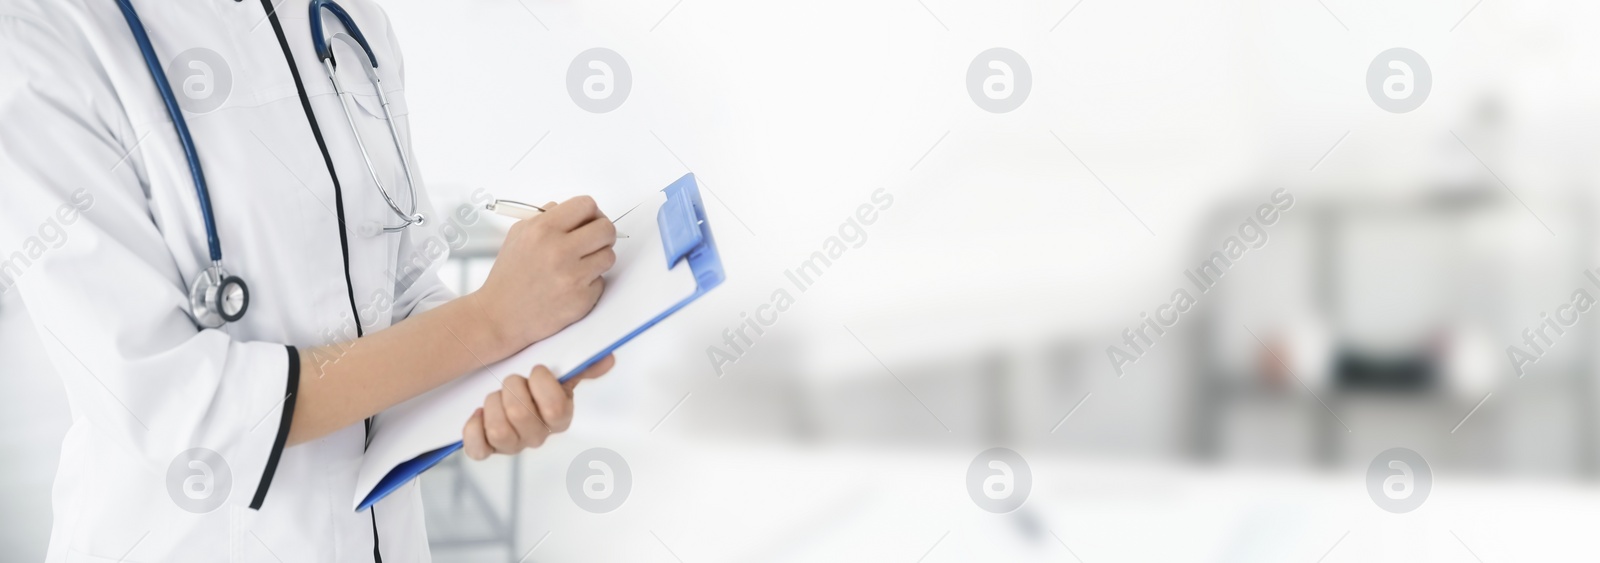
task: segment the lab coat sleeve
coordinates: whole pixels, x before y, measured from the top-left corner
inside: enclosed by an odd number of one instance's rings
[[[445,304],[457,296],[440,278],[440,269],[447,260],[450,250],[465,243],[467,234],[464,225],[471,223],[454,214],[448,215],[439,214],[428,194],[421,170],[414,170],[418,184],[418,196],[422,203],[423,212],[429,220],[422,226],[406,229],[401,236],[394,286],[395,303],[393,323]],[[398,75],[397,91],[388,95],[401,96],[405,87],[404,62],[393,28],[385,14],[384,22]],[[407,115],[399,118],[399,128],[414,165],[417,161]]]
[[[292,347],[268,342],[242,342],[219,330],[199,330],[187,314],[187,290],[154,219],[141,176],[136,138],[94,46],[105,41],[91,41],[73,26],[11,15],[0,7],[0,225],[0,282],[7,291],[15,284],[67,392],[75,427],[105,447],[126,448],[125,456],[144,461],[126,470],[146,472],[161,480],[184,452],[200,447],[220,455],[230,476],[226,502],[257,509],[262,505],[287,437],[298,384],[298,355]],[[173,128],[157,126],[144,142],[176,142]],[[132,43],[112,40],[118,49]]]

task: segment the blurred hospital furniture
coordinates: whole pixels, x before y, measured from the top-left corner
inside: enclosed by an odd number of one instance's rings
[[[1580,231],[1549,238],[1510,191],[1485,182],[1390,196],[1343,195],[1337,189],[1319,188],[1316,196],[1301,194],[1294,218],[1273,232],[1267,253],[1245,259],[1202,300],[1199,324],[1187,334],[1192,380],[1188,450],[1195,459],[1268,458],[1327,467],[1357,462],[1387,447],[1404,445],[1431,453],[1437,464],[1486,471],[1597,477],[1595,364],[1591,351],[1598,335],[1591,319],[1581,319],[1519,380],[1507,358],[1506,346],[1524,342],[1523,331],[1567,301],[1577,287],[1594,291],[1582,274],[1595,255],[1592,203],[1581,189],[1561,195],[1561,206],[1544,206],[1545,219]],[[1213,229],[1193,239],[1197,245],[1214,245],[1246,211],[1226,205],[1213,213]],[[1517,232],[1537,232],[1535,240],[1519,239]]]

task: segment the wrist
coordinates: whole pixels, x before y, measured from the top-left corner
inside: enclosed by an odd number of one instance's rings
[[[460,300],[467,310],[466,315],[481,336],[482,341],[489,349],[489,353],[497,359],[507,357],[525,347],[528,343],[521,338],[513,319],[508,319],[498,312],[502,309],[494,306],[495,300],[480,289],[463,296]]]

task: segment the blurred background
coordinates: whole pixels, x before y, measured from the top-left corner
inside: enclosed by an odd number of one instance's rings
[[[521,561],[1514,561],[1595,561],[1591,525],[1600,502],[1600,428],[1595,315],[1563,306],[1597,295],[1596,149],[1600,147],[1600,4],[1576,1],[1432,0],[1405,3],[1322,0],[956,2],[949,0],[809,1],[382,0],[405,49],[411,127],[422,172],[437,208],[464,206],[476,193],[536,202],[592,193],[613,216],[690,170],[699,176],[729,277],[726,284],[621,351],[615,372],[580,389],[573,431],[515,459],[444,463],[423,478],[436,562]],[[14,294],[0,300],[0,552],[13,561],[43,559],[57,446],[69,420],[64,395]],[[567,497],[567,466],[579,452],[600,446],[620,453],[632,474],[631,496],[614,512],[589,514]],[[589,113],[568,94],[568,65],[592,47],[610,48],[625,60],[632,87],[616,111]],[[991,514],[969,492],[970,466],[994,446],[1017,452],[1032,475],[1020,509]],[[1385,511],[1368,469],[1393,447],[1425,458],[1432,485],[1412,512]],[[882,189],[893,203],[803,292],[787,278]],[[482,217],[444,274],[466,292],[483,280],[506,222]],[[721,371],[707,353],[782,288],[795,303]],[[980,52],[1009,48],[1012,110],[994,112],[968,71],[994,77]],[[1411,82],[1400,98],[1372,86],[1371,69]],[[1508,347],[1532,352],[1523,331],[1544,331],[1520,378]],[[1398,70],[1380,55],[1398,46],[1417,54]],[[1193,306],[1166,308],[1181,289]]]

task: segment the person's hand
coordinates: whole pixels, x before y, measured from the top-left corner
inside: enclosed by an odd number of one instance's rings
[[[614,265],[616,257],[612,247],[616,239],[615,227],[590,197],[580,196],[560,204],[546,203],[546,212],[518,222],[512,227],[484,285],[473,295],[480,311],[506,341],[505,349],[513,351],[547,338],[585,316],[595,305],[603,289],[603,274]]]
[[[517,375],[508,376],[503,381],[502,389],[489,394],[484,403],[469,419],[463,430],[464,451],[471,460],[482,460],[493,454],[515,454],[523,450],[540,447],[551,434],[566,431],[570,425],[574,411],[573,397],[574,389],[581,380],[598,378],[611,370],[615,362],[613,356],[607,356],[565,383],[560,383],[545,366],[536,366],[527,378]]]

